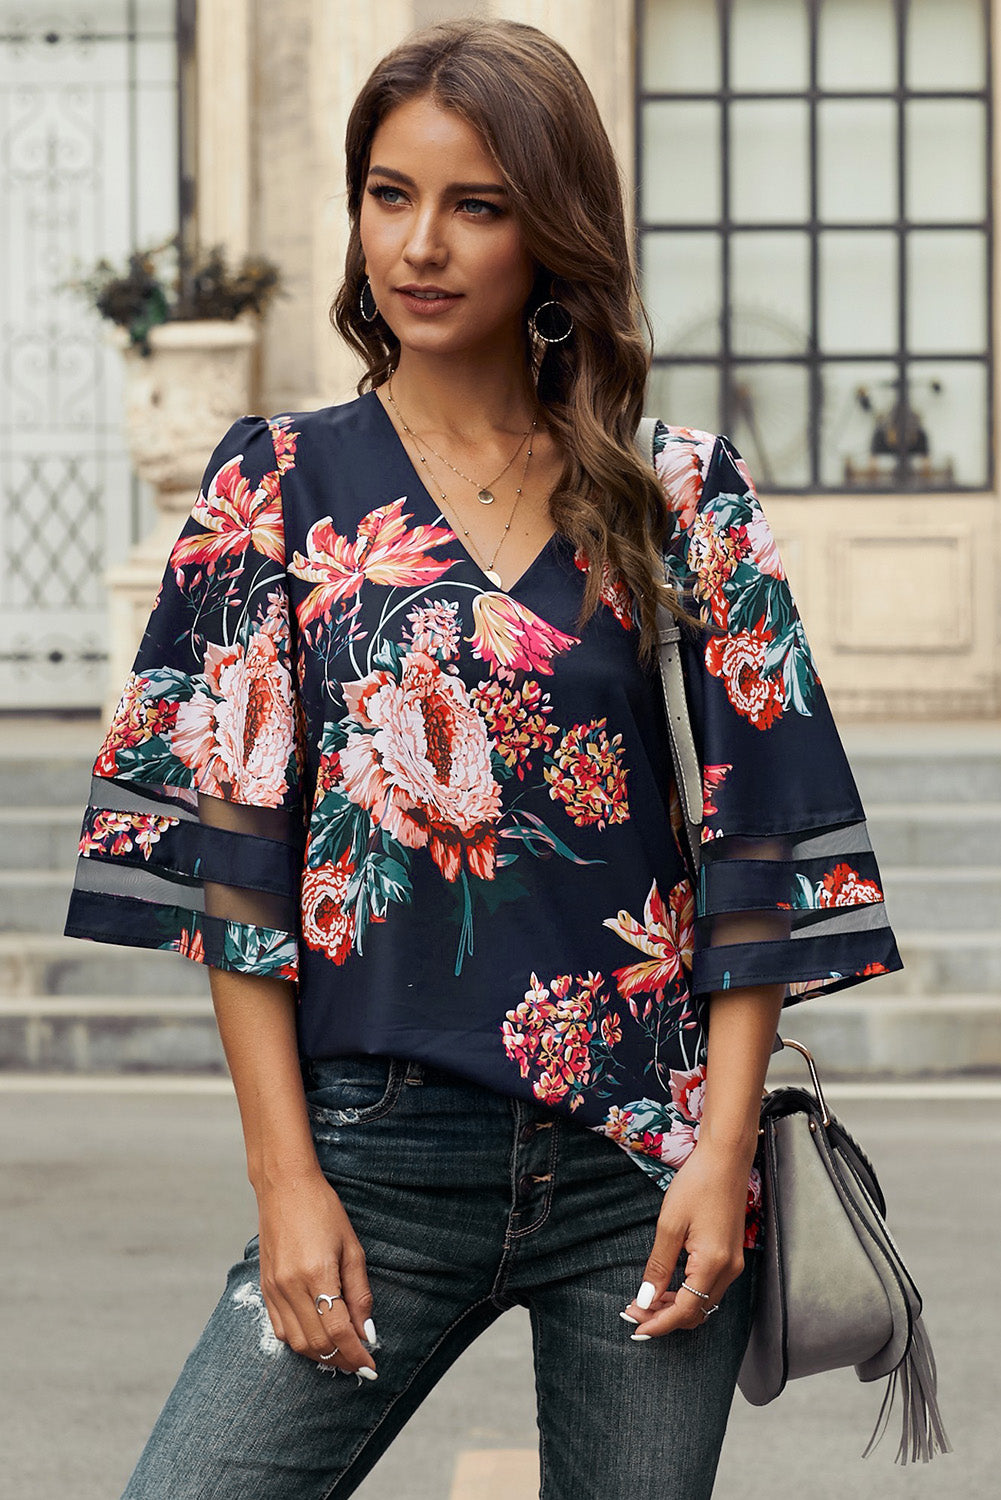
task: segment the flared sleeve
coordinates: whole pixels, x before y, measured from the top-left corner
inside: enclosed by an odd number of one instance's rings
[[[135,662],[94,764],[65,931],[70,936],[176,952],[217,968],[296,980],[298,894],[303,831],[300,789],[304,758],[302,716],[294,682],[292,628],[286,580],[281,475],[294,461],[295,434],[280,422],[249,415],[234,423],[211,456],[196,500],[171,553]]]
[[[704,627],[682,632],[687,694],[703,772],[704,821],[696,895],[693,989],[702,995],[743,985],[787,983],[787,1005],[812,994],[829,993],[902,966],[886,913],[881,880],[856,785],[830,711],[773,536],[745,464],[727,438],[657,424],[654,441],[655,463],[675,524],[667,555],[673,580]],[[734,942],[734,914],[771,913],[758,927],[768,937]]]

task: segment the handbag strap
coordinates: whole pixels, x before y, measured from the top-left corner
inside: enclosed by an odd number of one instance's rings
[[[685,685],[680,643],[681,633],[678,621],[664,605],[657,604],[657,622],[659,645],[659,670],[673,765],[678,789],[687,843],[694,871],[698,870],[701,857],[701,830],[704,814],[702,775],[692,727]],[[638,425],[636,442],[645,461],[654,466],[653,442],[657,419],[643,416]],[[663,560],[666,580],[671,581],[667,556]]]

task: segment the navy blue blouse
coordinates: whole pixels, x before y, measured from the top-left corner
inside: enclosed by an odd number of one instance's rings
[[[359,1052],[417,1058],[567,1115],[615,1140],[664,1187],[697,1140],[704,1087],[709,994],[726,987],[785,981],[790,1002],[899,967],[861,807],[770,532],[743,463],[725,439],[657,424],[655,464],[674,525],[668,561],[706,626],[685,638],[685,671],[705,776],[704,862],[694,891],[680,845],[680,815],[656,673],[639,665],[633,603],[621,580],[606,572],[599,611],[578,629],[587,561],[557,532],[510,590],[497,589],[462,546],[418,476],[379,398],[373,391],[339,407],[236,421],[210,459],[199,496],[174,548],[131,675],[97,758],[66,931],[78,937],[171,949],[213,966],[296,981],[300,1051],[309,1059]],[[788,912],[789,936],[738,944],[713,943],[715,916],[744,910]],[[757,1242],[757,1173],[749,1184],[748,1241]]]

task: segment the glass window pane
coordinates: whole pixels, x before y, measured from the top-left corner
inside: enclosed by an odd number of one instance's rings
[[[867,353],[894,352],[898,346],[898,280],[897,239],[893,233],[830,231],[820,239],[820,350],[826,353]]]
[[[654,328],[655,346],[658,353],[713,354],[720,350],[721,270],[721,240],[718,234],[647,233],[642,241],[642,282],[643,298]]]
[[[810,322],[809,237],[798,232],[770,233],[736,233],[731,239],[731,343],[736,355],[804,353],[808,347]]]
[[[824,0],[819,9],[818,76],[820,87],[827,90],[848,90],[889,89],[897,86],[897,38],[894,0]]]
[[[879,487],[880,461],[873,458],[872,449],[877,426],[894,405],[898,372],[894,364],[840,363],[822,365],[820,427],[820,477],[822,485],[864,491]]]
[[[906,175],[907,215],[910,219],[940,221],[978,221],[986,217],[986,190],[987,117],[984,105],[975,101],[924,101],[911,101],[906,107]]]
[[[768,365],[734,367],[730,396],[729,434],[742,454],[757,485],[763,489],[805,486],[809,481],[808,412],[808,382],[806,369],[798,365]]]
[[[716,0],[648,0],[643,6],[643,33],[641,45],[642,85],[645,90],[677,92],[718,90],[721,84],[719,19]]]
[[[654,365],[649,374],[645,412],[670,424],[715,433],[720,430],[719,401],[719,373],[716,365],[673,366],[669,365]]]
[[[973,232],[917,231],[908,236],[908,345],[911,353],[942,352],[981,353],[987,348],[989,334],[987,319],[987,260],[985,235]]]
[[[807,10],[806,0],[731,0],[730,66],[731,86],[737,89],[790,91],[807,89],[809,81],[809,60]]]
[[[915,89],[977,89],[985,87],[987,50],[984,0],[909,0],[908,11],[906,56],[906,85]]]
[[[986,487],[990,475],[987,442],[988,383],[986,367],[977,363],[943,363],[911,366],[911,405],[920,418],[929,438],[929,461],[938,471],[952,472],[955,482],[964,486]],[[947,487],[944,478],[937,487]]]
[[[857,223],[890,221],[897,218],[897,108],[890,102],[831,101],[818,105],[819,211],[821,219],[828,222],[849,221]]]
[[[715,221],[721,217],[721,157],[719,108],[711,103],[660,103],[645,104],[643,112],[642,173],[643,215],[647,223],[683,223]],[[679,163],[684,163],[684,170],[679,172]]]
[[[780,223],[804,221],[808,215],[808,114],[806,105],[796,102],[746,102],[733,105],[731,113],[731,213],[735,221]]]

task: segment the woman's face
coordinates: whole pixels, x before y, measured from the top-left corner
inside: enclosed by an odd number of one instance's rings
[[[389,111],[373,136],[360,216],[360,232],[367,273],[378,309],[404,348],[431,355],[478,351],[514,354],[522,349],[521,323],[537,268],[526,248],[503,181],[479,133],[465,119],[423,95]],[[420,298],[413,289],[432,289],[448,295]]]

